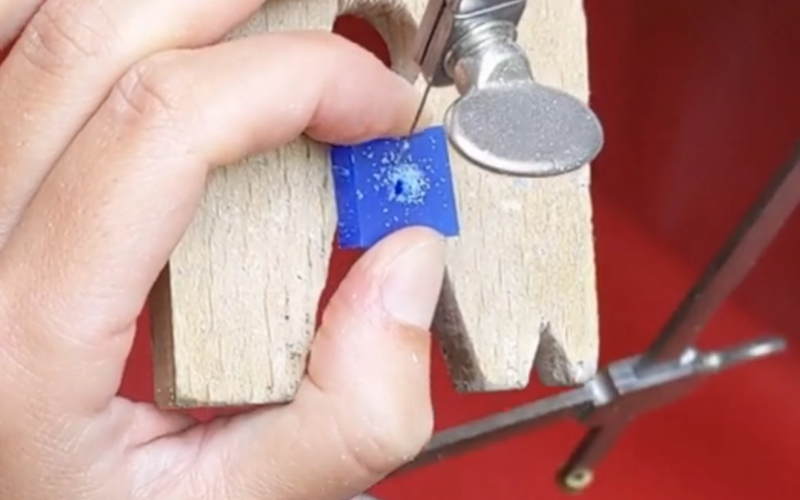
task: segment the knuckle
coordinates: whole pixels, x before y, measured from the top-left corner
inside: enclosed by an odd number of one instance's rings
[[[357,432],[344,434],[345,446],[353,460],[363,469],[376,476],[382,476],[413,459],[429,441],[433,431],[433,412],[429,405],[424,409],[415,409],[411,412],[408,405],[383,405],[374,401],[362,406],[361,421]]]
[[[55,0],[44,3],[28,24],[20,40],[20,53],[33,65],[48,73],[60,74],[66,66],[74,65],[76,61],[94,59],[109,51],[115,37],[115,30],[112,23],[99,6],[86,2],[79,2],[64,0]]]
[[[179,70],[172,64],[157,56],[140,61],[128,70],[113,88],[109,99],[109,103],[115,116],[121,121],[139,123],[143,122],[147,125],[154,125],[174,122],[183,110],[184,93],[188,87]]]

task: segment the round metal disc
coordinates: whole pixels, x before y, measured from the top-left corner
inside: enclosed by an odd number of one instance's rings
[[[445,123],[451,144],[464,156],[480,167],[506,175],[533,177],[552,176],[572,171],[593,160],[603,146],[603,130],[595,114],[578,99],[567,93],[533,83],[491,86],[470,92],[455,102],[446,112]]]

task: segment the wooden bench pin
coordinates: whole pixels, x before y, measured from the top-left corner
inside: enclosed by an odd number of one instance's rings
[[[597,371],[598,325],[588,163],[600,149],[603,134],[593,114],[579,101],[587,98],[586,26],[581,0],[538,0],[526,10],[524,1],[500,2],[500,18],[487,17],[480,2],[449,3],[423,0],[272,0],[230,37],[250,36],[264,31],[331,28],[337,15],[353,14],[368,20],[386,40],[394,70],[411,80],[433,83],[428,105],[444,119],[451,146],[448,164],[454,185],[436,187],[438,202],[457,201],[459,221],[448,219],[443,226],[450,236],[447,276],[434,326],[456,387],[462,391],[494,391],[526,387],[533,367],[545,384],[570,385],[584,382]],[[280,150],[217,170],[209,178],[205,199],[196,217],[150,295],[157,403],[162,407],[217,407],[286,402],[292,400],[304,373],[319,297],[325,284],[337,215],[329,149],[303,138]],[[495,37],[492,57],[483,58],[459,40],[467,18],[482,32]],[[420,39],[434,34],[441,46],[426,55],[416,50]],[[560,88],[562,92],[534,83],[529,70],[534,68],[537,83]],[[429,21],[434,18],[453,21],[443,27]],[[515,77],[514,83],[503,86],[503,75]],[[341,193],[337,184],[340,220],[343,212]],[[446,53],[455,55],[442,66]]]

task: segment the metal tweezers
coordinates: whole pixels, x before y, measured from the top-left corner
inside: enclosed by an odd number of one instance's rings
[[[746,276],[800,202],[800,142],[789,161],[778,169],[763,192],[683,299],[645,354],[614,362],[582,386],[503,412],[436,433],[418,457],[394,473],[400,473],[476,450],[485,445],[568,419],[575,419],[586,424],[589,430],[557,476],[560,484],[568,492],[580,492],[591,484],[595,467],[611,450],[627,427],[638,414],[667,404],[684,395],[705,377],[743,363],[778,353],[786,348],[785,340],[779,337],[764,337],[736,347],[714,352],[700,352],[692,346],[715,312]]]

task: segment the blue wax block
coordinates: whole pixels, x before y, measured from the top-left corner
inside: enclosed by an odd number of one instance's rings
[[[340,248],[368,248],[394,231],[409,226],[428,226],[449,237],[460,234],[445,130],[438,126],[403,139],[381,139],[357,145],[331,147],[331,159],[338,216],[338,242]]]

